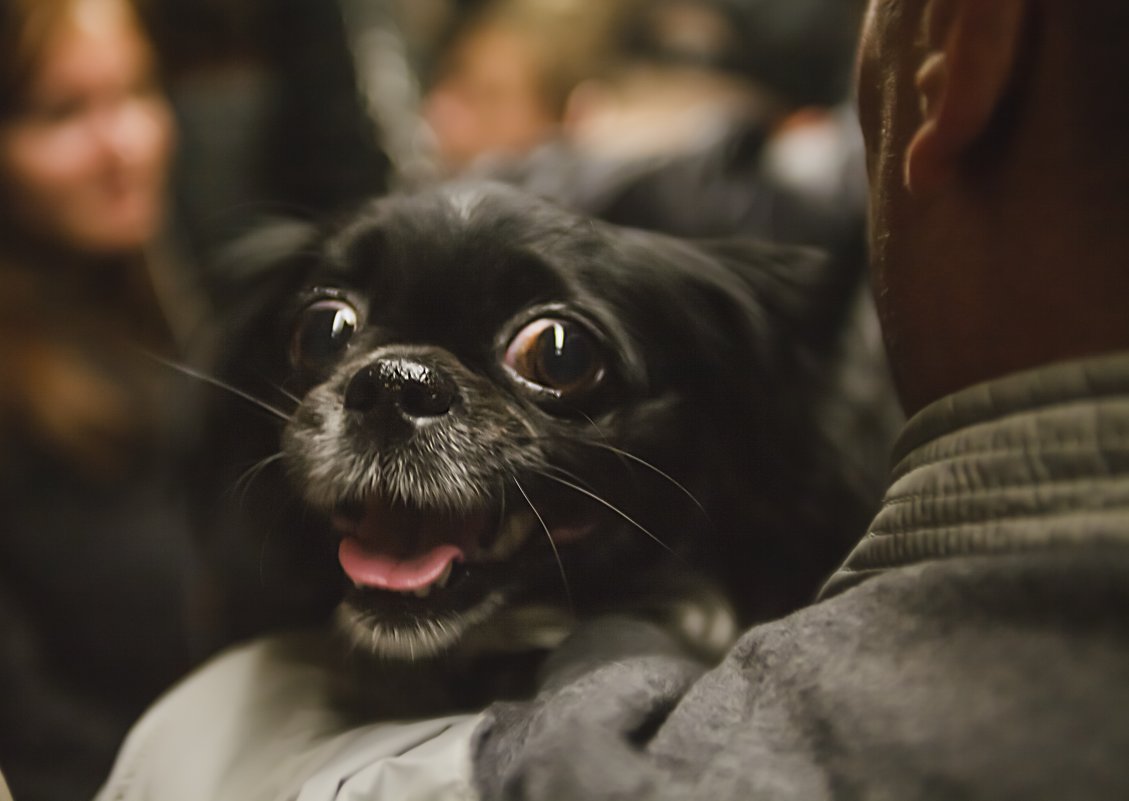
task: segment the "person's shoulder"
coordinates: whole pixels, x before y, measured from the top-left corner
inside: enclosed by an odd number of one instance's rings
[[[1116,770],[1129,743],[1129,721],[1109,710],[1129,708],[1129,561],[1129,547],[1097,547],[1002,556],[961,557],[924,563],[873,577],[834,597],[778,621],[752,628],[737,644],[721,667],[696,690],[709,697],[711,680],[717,697],[755,699],[756,715],[730,734],[746,743],[730,747],[739,753],[751,739],[773,749],[796,738],[789,754],[801,753],[813,771],[830,781],[868,788],[888,797],[928,798],[932,783],[967,798],[1119,798],[1129,791],[1129,778]],[[1086,748],[1063,748],[1066,738],[1085,736]],[[788,721],[788,738],[762,721]]]
[[[751,634],[768,636],[777,632],[808,632],[828,620],[839,621],[838,636],[853,637],[864,630],[875,629],[860,647],[872,648],[878,644],[906,645],[918,639],[932,639],[943,635],[930,626],[947,621],[946,631],[956,627],[1024,625],[1049,631],[1077,631],[1075,624],[1087,623],[1086,629],[1101,624],[1123,629],[1129,637],[1129,623],[1120,612],[1129,604],[1129,546],[1097,543],[1087,547],[1069,547],[935,559],[869,576],[860,573],[856,585],[781,620],[752,629]],[[921,623],[921,627],[907,630],[887,628],[899,621]]]

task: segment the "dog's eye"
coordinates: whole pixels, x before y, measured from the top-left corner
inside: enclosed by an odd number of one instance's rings
[[[573,395],[593,388],[603,376],[604,369],[594,338],[586,329],[571,321],[547,318],[534,321],[520,330],[508,347],[504,359],[506,365],[522,379],[561,396]]]
[[[341,353],[358,328],[358,314],[355,308],[345,301],[334,299],[323,299],[310,304],[299,316],[294,330],[291,347],[291,360],[297,368],[314,370],[323,368]]]

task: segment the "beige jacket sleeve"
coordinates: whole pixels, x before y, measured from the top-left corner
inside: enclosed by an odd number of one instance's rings
[[[171,690],[146,713],[127,737],[113,770],[96,801],[372,801],[473,801],[476,797],[471,785],[470,740],[480,715],[461,715],[417,721],[356,724],[329,701],[332,675],[316,658],[326,647],[315,633],[266,638],[221,654]]]

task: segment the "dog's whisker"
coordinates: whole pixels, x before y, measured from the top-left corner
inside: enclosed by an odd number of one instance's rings
[[[239,499],[238,504],[239,508],[243,508],[247,495],[254,480],[270,465],[284,458],[284,454],[280,451],[255,463],[240,475],[234,483],[232,488],[234,492],[239,492]]]
[[[282,385],[268,379],[263,375],[259,375],[269,387],[280,395],[293,403],[295,407],[301,405],[301,398],[286,389]]]
[[[273,385],[274,389],[286,398],[292,401],[296,406],[301,404],[301,399],[295,394],[287,390],[283,387],[279,385]]]
[[[601,448],[619,456],[624,464],[625,469],[629,469],[630,465],[626,464],[627,460],[646,468],[671,484],[689,499],[709,521],[709,514],[697,497],[686,487],[676,479],[652,463],[628,451],[621,449],[606,442],[602,442],[565,437],[561,434],[541,438],[550,440],[565,439],[571,444]],[[591,485],[575,474],[556,466],[550,466],[555,470],[564,475],[585,485],[591,490]]]
[[[576,408],[575,412],[588,422],[588,423],[601,439],[609,451],[617,455],[624,470],[631,478],[636,489],[639,489],[639,479],[631,470],[626,458],[628,454],[612,446],[608,437],[601,426],[589,415]],[[584,440],[580,440],[581,444],[586,444],[596,446],[601,443]]]
[[[557,545],[554,541],[550,530],[543,518],[516,477],[512,477],[513,483],[522,495],[544,530],[549,543],[553,551],[560,573],[569,609],[575,614],[575,608],[571,589]]]
[[[598,495],[578,485],[545,472],[545,477],[586,496],[604,506],[640,531],[673,556],[681,561],[686,561],[651,531],[636,521],[616,506]]]
[[[572,480],[583,486],[587,489],[594,492],[595,488],[587,481],[582,477],[571,471],[556,465],[544,465],[536,471],[551,478],[545,471],[551,471],[556,474]]]
[[[609,445],[609,449],[613,452],[618,452],[613,448],[611,448],[609,440],[602,428],[591,416],[581,411],[577,410],[577,411],[591,426],[605,443]],[[626,463],[624,463],[624,467],[627,472],[630,472]]]
[[[606,443],[590,441],[584,441],[582,444],[605,449],[648,469],[669,482],[678,489],[697,506],[700,511],[708,518],[708,513],[702,504],[690,490],[677,480],[661,469],[643,458],[629,452]]]
[[[228,392],[254,405],[285,422],[291,422],[291,416],[253,395],[214,377],[200,371],[146,350],[140,350],[143,354],[162,365],[187,376]]]

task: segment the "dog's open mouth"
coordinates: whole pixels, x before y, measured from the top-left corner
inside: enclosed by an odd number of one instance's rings
[[[502,512],[500,506],[465,513],[419,508],[377,497],[360,504],[339,507],[332,522],[342,537],[338,552],[341,568],[354,587],[374,601],[394,602],[397,608],[408,609],[411,599],[419,599],[418,609],[432,608],[465,609],[493,588],[515,556],[529,549],[536,534],[550,538],[555,548],[585,537],[594,527],[588,523],[549,526],[529,508]]]
[[[356,587],[426,596],[432,589],[446,587],[456,562],[465,562],[468,554],[475,551],[487,532],[491,522],[484,512],[466,516],[442,515],[390,504],[378,499],[365,504],[360,517],[352,521],[338,516],[334,522],[343,535],[339,550],[339,560],[345,573]]]

